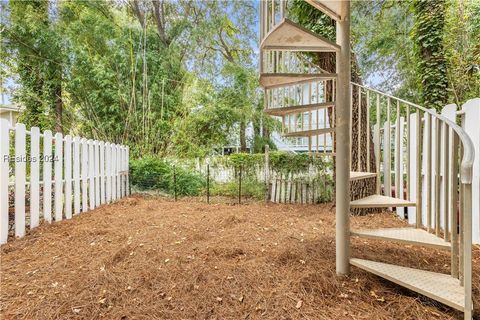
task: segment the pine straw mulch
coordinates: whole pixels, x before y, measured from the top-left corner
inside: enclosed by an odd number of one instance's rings
[[[297,205],[252,203],[244,205],[207,204],[193,198],[175,202],[160,198],[133,196],[119,202],[53,225],[42,225],[22,239],[14,240],[1,247],[1,294],[0,315],[2,319],[367,319],[458,319],[461,314],[432,300],[421,296],[353,267],[349,277],[342,278],[335,275],[334,213],[331,205]],[[353,239],[353,256],[394,263],[448,273],[449,253],[388,243]],[[352,225],[361,227],[400,226],[405,224],[390,213],[352,218]],[[480,304],[479,285],[480,250],[475,248],[475,297],[478,314]]]

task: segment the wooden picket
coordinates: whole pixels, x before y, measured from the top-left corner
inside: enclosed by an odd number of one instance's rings
[[[271,192],[270,197],[270,202],[281,203],[291,203],[306,204],[319,203],[326,200],[328,201],[326,191],[327,185],[325,180],[321,181],[318,179],[308,180],[304,179],[294,178],[290,175],[286,178],[278,177],[274,175],[270,182],[270,188]],[[322,195],[321,190],[325,190]]]
[[[72,143],[71,136],[67,135],[65,138],[65,144],[64,149],[65,153],[64,156],[64,160],[65,168],[64,166],[65,182],[65,193],[64,197],[65,203],[65,219],[72,219],[72,152],[71,154]]]
[[[15,129],[16,132],[15,137],[15,237],[23,237],[25,233],[25,201],[26,169],[26,130],[25,125],[18,123]]]
[[[31,156],[30,177],[30,228],[32,229],[38,226],[40,221],[40,129],[37,127],[32,127],[30,131],[31,143],[30,152]]]
[[[66,219],[95,208],[107,202],[112,186],[108,184],[109,178],[113,177],[115,199],[120,199],[128,194],[128,147],[106,143],[99,141],[82,139],[68,135],[64,137],[61,133],[57,133],[52,138],[52,132],[47,130],[42,135],[38,127],[32,127],[28,132],[24,124],[17,123],[15,127],[11,127],[9,121],[0,118],[0,244],[6,243],[8,239],[10,230],[10,223],[14,224],[13,230],[16,237],[24,237],[27,227],[34,229],[40,225],[41,220],[52,223],[52,214],[56,222]],[[14,215],[10,218],[10,200],[10,192],[14,192]],[[9,154],[13,144],[14,150],[14,158]],[[115,156],[112,160],[111,151],[115,152]],[[13,141],[9,138],[13,132]],[[25,212],[29,206],[29,215]],[[112,167],[111,160],[116,162]],[[10,177],[11,169],[15,170]],[[31,139],[26,139],[29,134]],[[27,196],[29,203],[27,207]]]
[[[9,124],[8,120],[4,119],[0,119],[0,244],[6,243],[8,238],[9,218],[9,166],[10,162],[9,155],[10,149]]]

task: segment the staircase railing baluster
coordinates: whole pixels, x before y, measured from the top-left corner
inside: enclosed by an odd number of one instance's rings
[[[411,128],[410,119],[410,107],[407,103],[406,108],[406,179],[406,183],[405,190],[407,190],[406,195],[406,200],[410,200],[410,192],[409,192],[411,184],[411,179],[410,168],[411,170],[410,153],[411,134],[410,132]]]
[[[416,228],[422,228],[422,162],[424,155],[425,150],[423,147],[422,134],[423,130],[422,125],[422,116],[421,112],[418,108],[416,111],[417,131],[416,142],[418,150],[416,156]],[[427,115],[425,115],[426,120]],[[426,125],[426,123],[423,124]]]
[[[441,214],[440,212],[441,208],[440,206],[441,176],[440,172],[441,172],[440,162],[441,158],[441,143],[442,127],[439,119],[435,119],[435,177],[435,181],[434,179],[435,185],[435,233],[437,237],[440,237],[440,232],[441,228],[440,223]]]
[[[370,147],[370,103],[370,91],[366,89],[366,98],[367,102],[366,111],[366,121],[367,141],[367,149],[366,147],[367,153],[367,172],[371,172],[370,157],[370,152],[371,154]]]
[[[400,157],[400,145],[401,141],[400,136],[400,102],[401,101],[397,100],[396,109],[396,118],[395,125],[396,123],[395,132],[395,194],[396,192],[395,197],[400,198],[403,191],[404,190],[400,190],[400,180],[404,177],[400,177],[400,171],[401,173],[400,166],[401,162]],[[395,209],[398,210],[399,208]]]
[[[427,168],[425,176],[426,182],[426,198],[427,220],[427,230],[431,232],[432,222],[432,207],[431,209],[432,201],[432,192],[431,190],[432,174],[432,127],[433,117],[427,112],[425,115],[426,128],[427,136],[426,143],[427,151],[426,168]]]
[[[450,206],[451,222],[451,275],[456,278],[459,278],[459,252],[458,229],[458,224],[459,224],[457,212],[458,212],[458,194],[459,190],[458,181],[458,173],[459,169],[458,162],[459,145],[458,140],[458,136],[452,129],[452,154],[451,181],[452,189]]]
[[[387,97],[387,117],[384,134],[385,138],[384,145],[385,151],[384,153],[385,157],[384,164],[385,162],[384,175],[384,192],[386,196],[390,197],[392,196],[391,183],[391,109],[391,101],[390,97]]]
[[[375,144],[376,170],[377,176],[376,181],[377,179],[376,188],[376,192],[379,196],[380,194],[381,183],[380,164],[380,127],[381,119],[380,98],[380,94],[377,93],[376,98],[376,139]]]
[[[443,173],[443,183],[444,189],[443,187],[444,192],[443,196],[444,204],[443,202],[444,214],[444,240],[448,242],[450,238],[451,229],[449,225],[449,198],[450,181],[449,177],[450,165],[449,161],[450,157],[450,151],[449,153],[450,144],[449,142],[450,138],[449,133],[449,129],[446,123],[444,121],[443,125],[444,141],[443,148],[444,152],[443,167],[444,168]]]

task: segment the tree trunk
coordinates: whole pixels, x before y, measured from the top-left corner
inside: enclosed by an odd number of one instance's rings
[[[55,92],[55,131],[58,132],[63,133],[63,109],[62,90],[61,81],[56,85]]]
[[[352,128],[351,155],[351,165],[352,171],[367,171],[367,155],[365,151],[367,148],[367,131],[372,129],[366,127],[367,113],[367,103],[365,95],[362,95],[361,104],[358,97],[355,93],[352,97],[352,119],[351,124]],[[362,179],[350,183],[351,201],[357,199],[376,193],[376,178],[370,178],[368,179]],[[317,56],[317,62],[318,66],[328,72],[335,73],[336,69],[335,64],[335,53],[319,53]],[[352,52],[351,63],[351,81],[362,85],[362,80],[358,68],[357,60]],[[373,139],[373,135],[370,131],[370,167],[371,171],[375,171],[376,166]],[[356,215],[361,215],[374,211],[371,209],[352,209],[352,213]],[[333,88],[329,82],[326,88],[326,100],[331,99],[333,95]],[[361,105],[361,132],[358,131],[359,109]],[[330,123],[334,123],[332,110],[328,109],[328,114]],[[358,139],[361,138],[360,145],[360,149],[358,149]],[[359,156],[360,158],[360,168],[357,167]],[[336,145],[336,139],[334,136],[333,144]],[[336,171],[334,164],[334,176]]]
[[[246,124],[244,120],[243,119],[240,123],[240,130],[239,134],[240,144],[240,148],[241,152],[245,152],[247,151],[246,140]]]

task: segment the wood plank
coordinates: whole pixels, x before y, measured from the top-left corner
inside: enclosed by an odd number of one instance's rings
[[[91,210],[95,209],[95,193],[94,172],[94,144],[93,140],[88,140],[88,174],[89,196],[89,209]]]
[[[10,151],[10,134],[9,124],[8,120],[4,119],[0,119],[0,158],[3,161],[0,161],[0,244],[6,243],[8,238],[9,216],[9,200],[8,202],[9,194],[9,161],[5,161],[2,159],[8,159]]]
[[[82,212],[87,212],[88,210],[88,155],[88,146],[86,138],[82,138],[81,143],[82,148],[81,149],[81,165],[82,187]]]
[[[80,177],[80,165],[81,161],[80,156],[80,137],[74,137],[73,142],[73,172],[74,194],[74,214],[80,214],[81,209],[80,185],[81,180]]]
[[[40,213],[40,147],[40,129],[37,127],[32,127],[30,131],[31,140],[30,147],[31,156],[30,169],[30,228],[33,229],[39,225]]]
[[[24,124],[17,123],[15,129],[15,167],[14,171],[15,177],[15,237],[23,237],[25,234],[25,211],[26,165],[26,144],[26,129]]]
[[[367,197],[356,200],[350,202],[351,208],[382,208],[397,207],[401,207],[416,206],[415,202],[413,202],[396,198],[380,195],[372,195]]]
[[[464,291],[458,280],[449,275],[421,270],[399,266],[389,264],[354,258],[349,260],[351,264],[362,269],[370,272],[395,283],[433,299],[461,311],[464,311],[465,299]]]
[[[319,35],[288,19],[284,18],[270,31],[267,34],[261,42],[260,47],[261,50],[283,50],[309,52],[336,52],[340,50],[340,47],[335,43]]]
[[[451,244],[445,241],[441,238],[422,229],[413,228],[407,227],[409,228],[386,228],[374,229],[352,230],[351,235],[372,239],[384,240],[422,246],[440,249],[450,250]]]
[[[43,135],[43,146],[44,148],[43,155],[43,210],[44,220],[51,223],[52,219],[52,212],[51,208],[52,202],[52,159],[52,131],[46,130]]]
[[[55,181],[54,188],[54,207],[55,221],[61,221],[63,217],[63,135],[60,133],[55,133],[55,148],[54,171],[54,177]]]
[[[65,215],[66,219],[72,219],[72,151],[71,153],[72,147],[72,141],[71,136],[67,135],[65,138],[64,152],[65,160],[64,158],[65,190]]]

